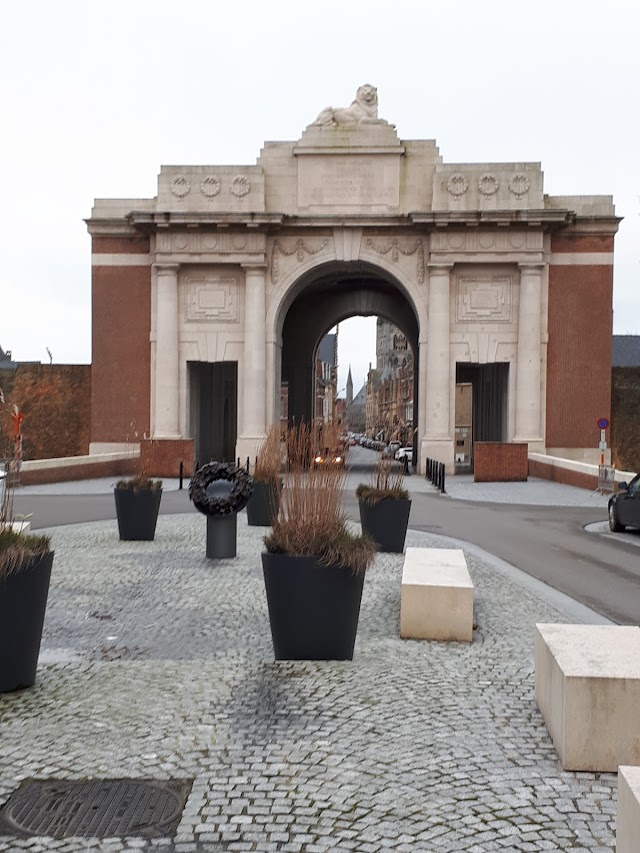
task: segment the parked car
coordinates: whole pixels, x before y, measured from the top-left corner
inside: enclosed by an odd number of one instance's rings
[[[398,461],[403,461],[406,456],[409,464],[412,464],[413,458],[413,448],[409,446],[410,447],[400,447],[396,452],[394,458]]]
[[[400,442],[392,441],[384,447],[382,452],[383,458],[395,458],[395,452],[401,447]]]
[[[619,491],[609,499],[608,506],[609,527],[612,532],[622,532],[628,527],[640,528],[640,474],[637,474],[629,483],[621,482],[618,487]]]

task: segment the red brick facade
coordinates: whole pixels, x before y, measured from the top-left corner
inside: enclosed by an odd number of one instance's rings
[[[92,253],[97,254],[148,254],[150,250],[150,238],[145,236],[118,237],[94,236],[92,239]]]
[[[91,442],[138,442],[143,435],[150,435],[150,328],[151,306],[151,266],[93,266],[92,298],[92,411]]]
[[[185,477],[193,475],[195,466],[195,444],[193,439],[175,440],[166,440],[143,440],[140,445],[140,470],[149,476],[174,478],[179,476],[180,462],[183,462],[183,473]]]
[[[497,482],[526,481],[528,476],[528,446],[526,442],[521,443],[475,442],[474,447],[474,482]]]
[[[613,235],[578,235],[558,234],[553,236],[551,246],[551,251],[557,253],[574,253],[578,252],[587,253],[609,253],[614,251],[614,239]]]
[[[609,265],[558,265],[550,264],[549,274],[546,427],[546,446],[552,448],[597,446],[597,419],[611,415],[611,355],[613,267]],[[584,237],[554,237],[551,246],[552,253],[571,252],[608,252],[613,250],[613,238],[609,236],[588,236]]]

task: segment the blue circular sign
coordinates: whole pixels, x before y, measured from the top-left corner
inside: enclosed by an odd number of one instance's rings
[[[609,426],[609,420],[606,418],[602,418],[597,421],[597,425],[599,429],[607,429]]]

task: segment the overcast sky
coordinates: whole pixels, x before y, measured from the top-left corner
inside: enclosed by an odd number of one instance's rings
[[[2,171],[0,295],[0,345],[20,360],[48,360],[48,346],[55,362],[90,362],[90,242],[83,219],[89,216],[94,197],[154,197],[160,164],[254,164],[264,140],[296,139],[325,105],[348,106],[360,84],[370,82],[378,87],[380,117],[396,125],[399,137],[436,139],[445,162],[541,161],[547,194],[612,194],[622,222],[615,246],[614,333],[640,333],[640,132],[639,105],[640,71],[638,0],[600,2],[580,0],[418,0],[401,3],[324,0],[318,3],[193,0],[109,0],[101,3],[39,0],[4,5],[0,27],[0,156]],[[340,326],[340,387],[351,361],[356,392],[374,355],[374,325],[348,321]]]

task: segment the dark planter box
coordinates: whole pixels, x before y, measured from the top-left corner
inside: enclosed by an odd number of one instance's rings
[[[154,540],[155,531],[162,494],[162,490],[137,490],[115,488],[114,492],[119,534],[121,540]]]
[[[369,504],[359,501],[359,507],[362,531],[377,543],[378,549],[382,552],[399,553],[403,552],[411,505],[411,499],[385,499],[375,504]]]
[[[279,508],[279,491],[276,484],[263,482],[254,480],[253,485],[253,492],[247,504],[247,510],[248,524],[251,526],[261,526],[268,527],[272,525],[272,520],[277,516]]]
[[[27,567],[0,580],[0,693],[11,691],[32,686],[35,680],[54,554],[52,550],[44,556],[30,559]]]
[[[353,656],[365,573],[354,574],[349,568],[322,565],[317,557],[296,557],[280,554],[262,553],[262,560],[275,660],[351,660]]]

